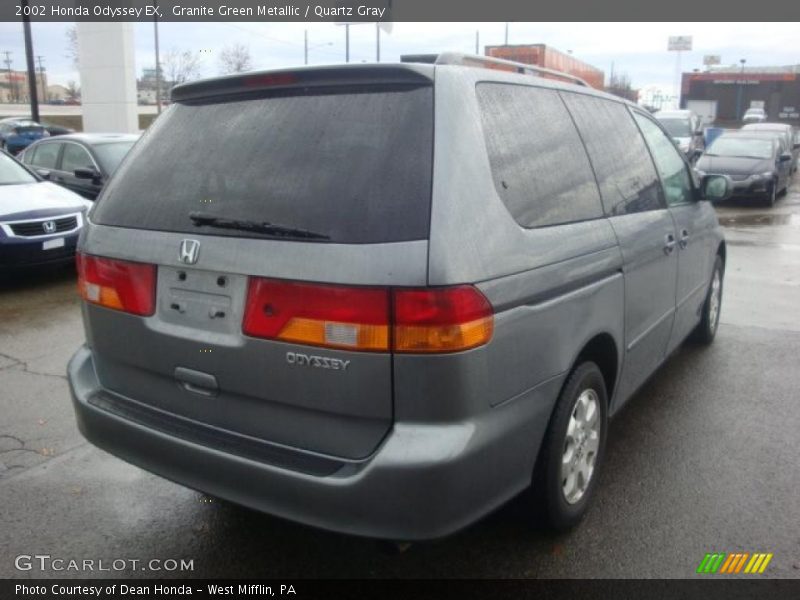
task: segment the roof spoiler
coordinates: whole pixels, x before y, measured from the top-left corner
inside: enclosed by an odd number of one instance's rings
[[[362,64],[360,65],[338,65],[318,67],[308,67],[244,73],[196,81],[178,85],[171,90],[171,100],[176,102],[239,94],[257,92],[268,89],[305,88],[348,85],[359,85],[375,83],[393,85],[431,85],[433,68],[416,65],[386,65]]]
[[[449,52],[438,54],[413,54],[401,56],[401,62],[416,63],[425,63],[439,65],[459,65],[505,71],[536,76],[547,76],[564,80],[581,86],[590,87],[586,81],[578,76],[548,68],[493,57]]]

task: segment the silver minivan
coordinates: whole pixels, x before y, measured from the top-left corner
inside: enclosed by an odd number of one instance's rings
[[[610,418],[690,334],[706,344],[715,338],[727,250],[710,199],[724,199],[732,190],[729,178],[713,174],[699,181],[661,126],[640,107],[590,88],[571,76],[494,59],[448,54],[407,63],[321,67],[242,74],[175,87],[171,105],[145,133],[103,191],[80,238],[78,262],[86,340],[67,367],[78,425],[88,441],[132,464],[214,497],[321,528],[397,541],[435,538],[459,530],[527,489],[531,508],[555,528],[571,527],[583,516],[596,485]]]

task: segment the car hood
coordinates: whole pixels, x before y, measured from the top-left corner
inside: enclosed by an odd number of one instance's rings
[[[769,159],[759,159],[740,157],[719,157],[703,155],[696,164],[696,168],[701,171],[708,173],[712,173],[725,174],[733,176],[738,175],[742,176],[769,171],[774,169],[774,163]]]
[[[46,216],[62,213],[74,212],[90,208],[92,203],[73,192],[49,182],[41,182],[15,185],[0,185],[0,219],[7,220],[12,220],[17,217],[36,217],[25,213],[35,213]]]

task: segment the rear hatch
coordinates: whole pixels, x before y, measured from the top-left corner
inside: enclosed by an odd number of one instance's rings
[[[361,459],[371,454],[392,425],[392,361],[388,337],[389,286],[425,286],[432,168],[433,120],[432,69],[400,66],[305,70],[232,77],[177,88],[170,108],[151,126],[111,180],[94,208],[81,247],[81,281],[88,343],[93,350],[97,374],[105,388],[130,401],[130,411],[144,410],[185,427],[212,428],[243,443],[258,442],[346,459]]]

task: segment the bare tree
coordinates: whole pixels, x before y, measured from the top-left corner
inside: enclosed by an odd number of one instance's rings
[[[68,99],[73,100],[78,100],[80,97],[80,88],[74,80],[70,80],[67,84],[66,88],[66,92]]]
[[[222,51],[219,58],[219,68],[221,74],[227,74],[244,72],[252,69],[251,57],[249,47],[237,43],[231,46],[226,46]]]
[[[638,100],[639,91],[632,88],[630,77],[625,73],[612,73],[605,91],[634,102]]]
[[[76,70],[79,66],[79,59],[78,42],[77,29],[76,25],[72,25],[65,31],[66,43],[66,52],[65,56],[71,60],[72,64]]]
[[[173,47],[165,56],[162,62],[162,73],[166,82],[170,85],[177,85],[196,78],[199,76],[201,61],[199,54],[186,50],[181,52]]]

